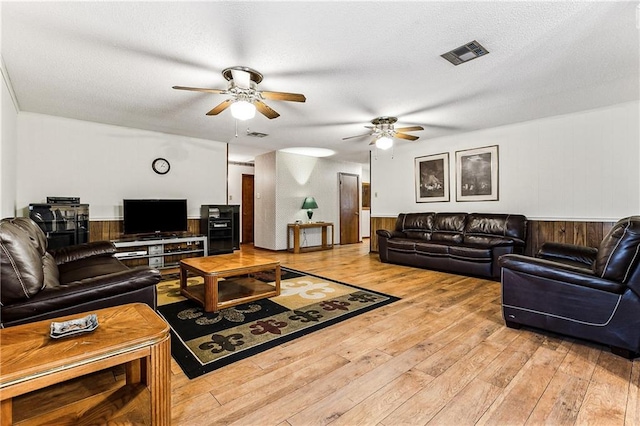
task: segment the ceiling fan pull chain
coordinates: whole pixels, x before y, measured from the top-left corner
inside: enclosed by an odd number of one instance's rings
[[[236,118],[235,123],[235,138],[238,138],[238,121]]]

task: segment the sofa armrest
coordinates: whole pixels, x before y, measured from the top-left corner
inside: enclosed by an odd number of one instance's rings
[[[96,241],[72,246],[64,247],[50,251],[54,258],[57,265],[63,264],[91,257],[100,256],[113,256],[117,251],[115,245],[109,241]]]
[[[379,237],[388,238],[406,238],[406,234],[404,232],[392,230],[394,231],[391,231],[382,229],[378,229],[377,231],[376,229],[376,233]]]
[[[45,304],[48,310],[54,310],[60,307],[72,306],[90,300],[105,298],[155,285],[162,279],[159,271],[145,266],[141,266],[118,272],[99,276],[43,290],[30,300],[30,304]]]
[[[587,268],[579,267],[537,258],[514,254],[508,254],[500,257],[499,262],[501,268],[508,269],[516,272],[530,275],[561,282],[568,284],[582,286],[618,294],[622,294],[627,288],[625,284],[596,277],[591,270]]]
[[[536,256],[543,259],[562,262],[566,262],[584,265],[586,267],[591,268],[596,259],[598,249],[591,247],[582,246],[570,244],[547,242],[542,245]]]
[[[386,238],[391,238],[392,236],[391,231],[383,229],[378,229],[377,231],[376,229],[376,233],[379,237]]]
[[[122,291],[126,291],[156,284],[163,278],[159,270],[145,266],[135,266],[137,267],[128,268],[124,270],[101,275],[72,282],[65,284],[61,284],[60,287],[73,288],[78,287],[83,289],[83,291],[93,291],[89,289],[103,289],[110,286],[119,286]]]

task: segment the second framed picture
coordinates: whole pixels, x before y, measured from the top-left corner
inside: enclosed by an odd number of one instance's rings
[[[494,201],[498,200],[498,145],[460,151],[456,151],[456,201]]]
[[[416,202],[445,202],[449,201],[449,153],[438,154],[420,157],[415,158],[415,174]]]

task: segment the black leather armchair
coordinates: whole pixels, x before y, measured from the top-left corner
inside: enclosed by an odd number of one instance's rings
[[[46,236],[36,223],[28,218],[8,218],[0,220],[0,326],[4,327],[88,311],[127,303],[142,302],[156,309],[156,285],[161,279],[160,271],[147,267],[128,268],[114,256],[116,249],[110,241],[103,241],[71,246],[48,252]]]
[[[555,243],[545,243],[535,258],[509,254],[500,258],[502,291],[502,307],[504,320],[509,327],[516,328],[525,325],[591,341],[610,346],[614,353],[631,359],[640,355],[640,216],[633,216],[618,221],[597,248]]]

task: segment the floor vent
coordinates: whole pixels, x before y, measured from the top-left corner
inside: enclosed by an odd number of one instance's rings
[[[489,53],[490,52],[486,49],[475,40],[441,55],[445,59],[452,63],[454,65],[458,65]]]

